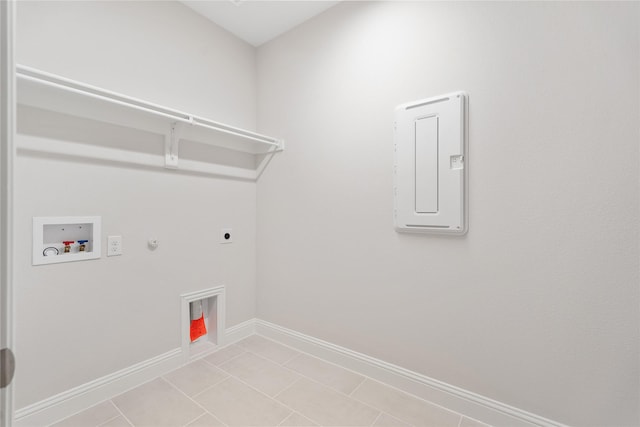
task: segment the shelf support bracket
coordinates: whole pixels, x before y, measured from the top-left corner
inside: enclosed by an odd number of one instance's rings
[[[181,135],[183,126],[184,124],[180,122],[173,122],[170,127],[169,133],[165,135],[165,168],[172,169],[177,169],[178,165],[179,155],[178,157],[180,135]]]

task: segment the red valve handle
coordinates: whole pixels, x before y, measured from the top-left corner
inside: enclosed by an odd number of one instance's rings
[[[66,245],[69,245],[75,242],[73,241],[63,241],[63,243],[66,247]]]

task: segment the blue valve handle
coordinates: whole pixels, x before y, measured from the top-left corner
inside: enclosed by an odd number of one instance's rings
[[[79,240],[77,241],[79,244],[83,244],[88,242],[88,240]]]

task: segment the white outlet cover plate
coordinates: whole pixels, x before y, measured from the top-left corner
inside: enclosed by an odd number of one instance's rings
[[[122,236],[108,236],[107,245],[107,256],[117,256],[122,255]]]

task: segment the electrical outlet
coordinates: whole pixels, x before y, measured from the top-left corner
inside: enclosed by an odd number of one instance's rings
[[[117,256],[122,255],[122,236],[108,236],[107,245],[108,245],[107,250],[107,256]]]
[[[221,238],[220,243],[232,243],[233,241],[233,233],[232,229],[228,228],[224,228],[226,229],[221,229]]]

